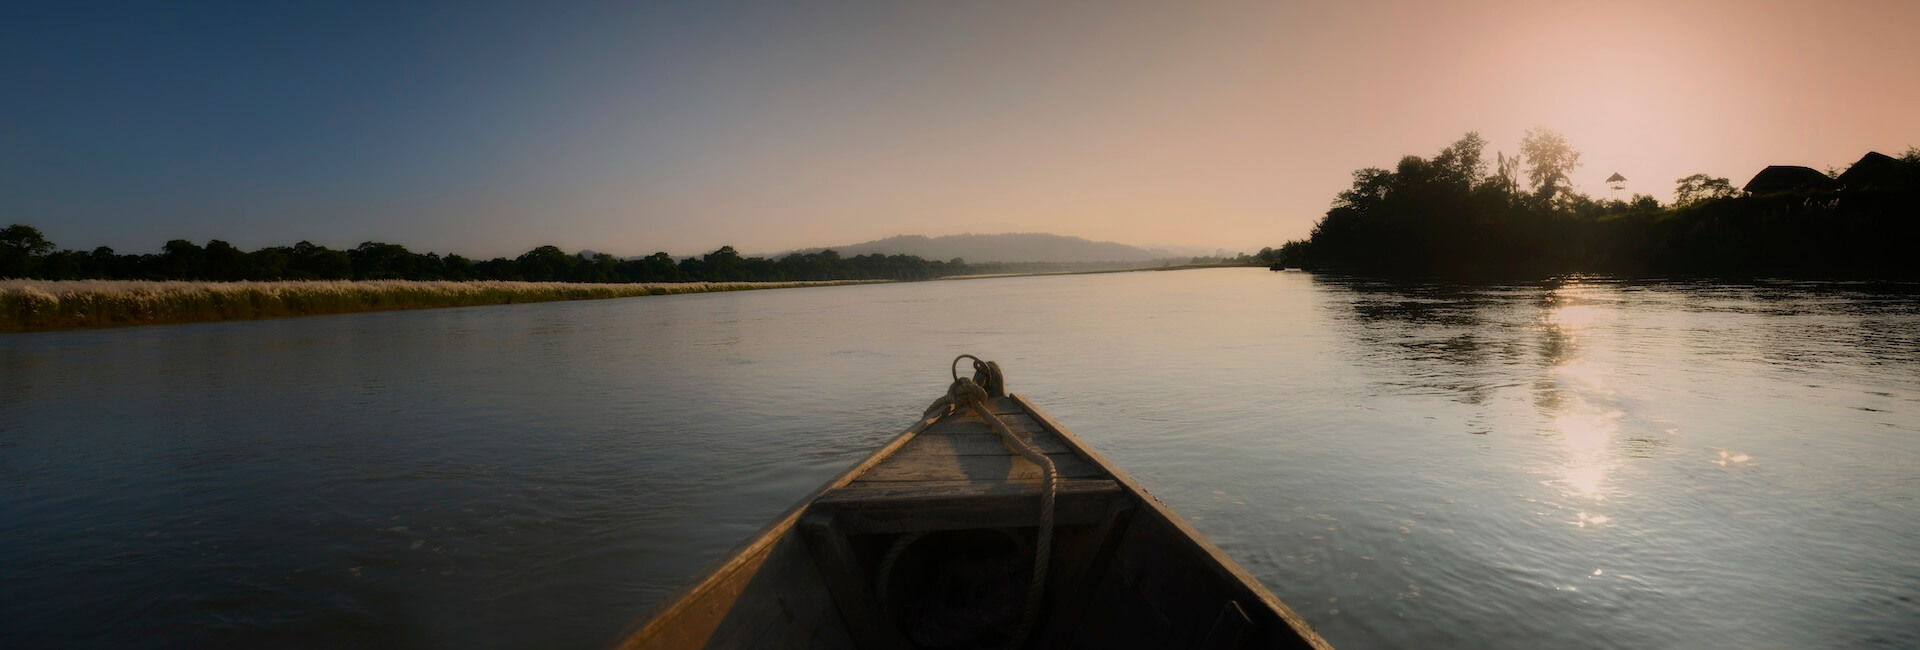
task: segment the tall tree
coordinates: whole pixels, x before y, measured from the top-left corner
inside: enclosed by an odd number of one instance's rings
[[[745,261],[732,246],[728,245],[703,256],[699,263],[708,281],[740,281],[748,278]]]
[[[1487,141],[1476,132],[1468,132],[1462,138],[1446,148],[1433,160],[1433,164],[1439,169],[1442,177],[1448,182],[1470,188],[1481,182],[1482,178],[1485,174],[1486,163],[1482,154]]]
[[[1545,201],[1551,201],[1564,190],[1571,189],[1570,178],[1572,171],[1579,166],[1579,152],[1572,148],[1561,134],[1550,129],[1540,128],[1527,131],[1521,142],[1521,152],[1525,160],[1530,184],[1536,196]]]
[[[203,253],[203,272],[208,279],[226,281],[249,279],[252,271],[246,254],[227,242],[215,239],[208,242]]]
[[[28,275],[38,258],[45,255],[54,249],[54,245],[36,228],[21,224],[14,224],[0,230],[0,278],[23,278]]]
[[[294,245],[289,251],[289,276],[294,279],[351,279],[353,272],[352,259],[347,252],[329,249],[304,240]]]
[[[1733,197],[1737,192],[1726,178],[1716,178],[1703,173],[1697,173],[1676,180],[1675,205],[1682,206],[1705,200]]]
[[[1496,172],[1488,181],[1508,196],[1516,196],[1519,192],[1518,169],[1519,157],[1506,157],[1503,152],[1497,152]]]
[[[396,279],[421,278],[421,258],[401,245],[376,242],[364,242],[357,247],[347,252],[350,262],[354,279],[362,280],[377,279]],[[438,264],[437,258],[433,263]]]
[[[581,261],[577,256],[569,255],[557,247],[550,245],[542,245],[515,259],[521,277],[528,281],[566,281],[572,276],[574,269]]]
[[[163,245],[162,267],[165,279],[180,280],[203,280],[203,269],[206,250],[190,241],[176,238]]]

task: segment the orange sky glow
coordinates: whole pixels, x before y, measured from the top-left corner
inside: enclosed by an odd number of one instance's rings
[[[1671,200],[1675,178],[1702,171],[1740,184],[1765,165],[1845,166],[1871,149],[1898,156],[1920,139],[1920,2],[1558,2],[1482,0],[1463,2],[1262,3],[1258,2],[856,3],[747,10],[578,8],[509,18],[507,27],[461,40],[459,7],[398,38],[404,53],[367,64],[392,80],[361,97],[321,94],[323,111],[312,124],[262,126],[268,146],[284,132],[308,136],[267,153],[175,152],[158,168],[209,161],[263,177],[242,183],[218,169],[198,188],[127,163],[100,178],[48,164],[79,149],[20,119],[21,133],[49,139],[44,153],[21,147],[15,210],[64,245],[145,248],[174,237],[258,246],[306,239],[346,247],[367,239],[482,256],[516,253],[542,243],[628,255],[703,253],[724,244],[755,254],[852,243],[901,234],[1047,232],[1133,244],[1253,251],[1305,236],[1355,170],[1433,154],[1470,130],[1483,134],[1493,152],[1513,153],[1527,128],[1554,128],[1582,153],[1575,187],[1602,199],[1616,196],[1601,180],[1616,172],[1628,178],[1625,191]],[[165,137],[171,122],[128,137]],[[132,211],[147,216],[122,224],[108,216]]]
[[[1638,191],[1670,201],[1675,178],[1697,172],[1729,177],[1737,185],[1766,164],[1845,165],[1872,148],[1896,155],[1920,141],[1920,37],[1920,3],[1406,2],[1299,8],[1269,6],[1202,9],[1182,3],[1132,11],[989,17],[945,43],[929,43],[930,71],[852,103],[819,89],[795,90],[797,103],[772,102],[751,123],[777,144],[738,162],[737,193],[715,187],[653,197],[612,197],[583,211],[618,211],[623,202],[665,204],[704,217],[668,229],[694,248],[720,243],[711,228],[754,230],[723,238],[751,251],[850,242],[906,233],[1044,231],[1138,244],[1182,244],[1252,250],[1304,236],[1356,168],[1392,165],[1403,154],[1431,155],[1470,129],[1490,139],[1489,149],[1512,153],[1528,127],[1556,128],[1583,154],[1576,185],[1596,197],[1614,195],[1601,181],[1616,171],[1629,179],[1621,198]],[[763,225],[770,211],[786,218]]]

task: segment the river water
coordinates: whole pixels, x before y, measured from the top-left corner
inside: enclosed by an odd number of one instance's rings
[[[946,385],[948,360],[963,351],[1002,362],[1013,391],[1032,398],[1187,518],[1340,647],[1579,648],[1920,647],[1920,290],[1910,286],[1818,283],[1717,284],[1593,279],[1494,287],[1396,284],[1243,268],[793,289],[0,336],[0,647],[598,647],[614,642],[631,623],[794,501],[907,426]]]

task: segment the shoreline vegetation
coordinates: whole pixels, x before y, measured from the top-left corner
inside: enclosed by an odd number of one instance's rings
[[[1570,179],[1581,156],[1562,136],[1548,129],[1528,131],[1517,154],[1484,158],[1485,140],[1471,131],[1433,157],[1405,156],[1391,169],[1369,168],[1354,172],[1352,187],[1339,193],[1307,238],[1260,251],[1258,259],[1271,265],[1363,275],[1475,281],[1540,278],[1571,274],[1739,278],[1910,279],[1920,276],[1920,263],[1911,250],[1920,235],[1920,148],[1910,148],[1899,158],[1871,151],[1852,165],[1821,170],[1779,164],[1760,170],[1743,186],[1701,173],[1676,179],[1672,205],[1642,193],[1621,199],[1627,180],[1616,173],[1606,181],[1617,198],[1597,199],[1575,191]]]
[[[848,280],[769,282],[590,283],[469,280],[465,281],[370,280],[266,281],[0,280],[0,334],[130,326],[244,320],[367,312],[737,291],[888,283],[894,280]],[[970,274],[938,277],[934,280],[965,280],[1056,275],[1072,275],[1250,266],[1245,261],[1230,258],[1226,261],[1147,267],[1108,268],[1097,264],[1088,269]]]
[[[455,254],[417,253],[397,244],[365,242],[349,250],[336,250],[304,241],[291,246],[268,246],[249,253],[219,239],[202,246],[182,239],[167,241],[158,254],[121,254],[106,246],[87,251],[59,249],[34,226],[16,224],[0,229],[0,279],[81,280],[217,281],[345,280],[500,281],[591,283],[786,282],[866,280],[920,280],[969,275],[1126,270],[1188,264],[1229,263],[1252,264],[1259,261],[1246,254],[1128,261],[1035,262],[970,262],[958,257],[942,261],[901,254],[869,254],[846,257],[831,249],[793,253],[775,258],[743,256],[729,245],[704,255],[676,258],[664,252],[624,258],[588,250],[570,254],[552,245],[541,246],[515,258],[471,259]]]
[[[455,307],[764,289],[864,284],[882,281],[725,282],[649,283],[586,283],[487,281],[342,280],[237,282],[115,280],[0,280],[0,332],[21,332],[270,318],[379,311]]]
[[[1134,262],[967,262],[960,258],[930,261],[915,256],[873,254],[844,257],[832,250],[788,254],[778,259],[742,256],[729,245],[702,256],[675,258],[663,252],[644,257],[621,258],[588,251],[572,254],[544,245],[517,257],[476,261],[455,254],[416,253],[398,245],[369,241],[349,250],[334,250],[307,242],[246,252],[218,239],[201,246],[185,240],[169,240],[159,254],[120,254],[104,246],[90,252],[58,249],[34,227],[18,223],[0,230],[0,333],[248,319],[374,311],[905,281],[1254,264],[1252,256],[1182,258]]]

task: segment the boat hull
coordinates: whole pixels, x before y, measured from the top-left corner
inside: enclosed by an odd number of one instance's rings
[[[1039,467],[1005,448],[978,414],[957,414],[938,421],[922,421],[816,491],[655,612],[621,643],[624,648],[922,648],[1004,647],[1020,622],[1044,483]],[[989,409],[1018,436],[1052,459],[1059,472],[1053,542],[1037,622],[1025,646],[1043,648],[1329,648],[1325,641],[1259,582],[1121,471],[1024,398],[1016,395],[988,400]]]

